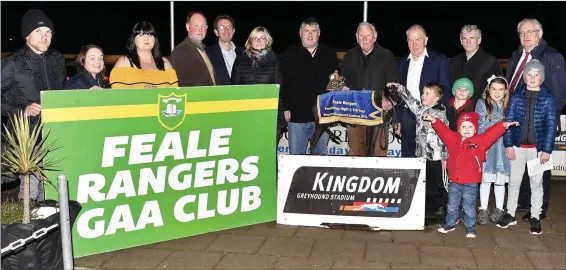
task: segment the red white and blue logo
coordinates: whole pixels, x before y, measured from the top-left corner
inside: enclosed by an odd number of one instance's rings
[[[390,206],[390,203],[380,202],[364,202],[354,201],[352,205],[341,205],[340,208],[341,211],[345,211],[368,212],[381,212],[394,213],[399,212],[399,207],[398,205],[394,206]]]

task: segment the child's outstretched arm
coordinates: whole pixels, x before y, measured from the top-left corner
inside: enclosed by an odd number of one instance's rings
[[[455,140],[457,140],[456,135],[456,133],[455,133],[449,129],[442,119],[437,118],[433,116],[428,113],[425,113],[423,117],[424,121],[430,121],[432,124],[433,129],[434,129],[439,137],[444,143],[444,145],[449,144]]]
[[[416,115],[417,115],[417,113],[422,107],[420,100],[413,97],[409,91],[409,90],[404,87],[404,86],[394,82],[387,83],[388,87],[392,85],[396,86],[399,94],[409,109]]]
[[[506,122],[500,121],[487,129],[483,134],[479,135],[481,139],[482,143],[482,147],[487,151],[491,146],[496,141],[503,135],[510,126],[519,126],[519,122],[518,121],[510,122]]]

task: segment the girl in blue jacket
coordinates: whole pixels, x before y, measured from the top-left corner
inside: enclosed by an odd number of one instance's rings
[[[483,178],[480,187],[480,208],[477,220],[478,224],[485,225],[490,219],[494,224],[499,220],[504,213],[503,209],[505,193],[505,184],[509,182],[510,172],[510,162],[506,155],[502,136],[487,150],[486,160],[483,164]],[[483,98],[477,101],[475,110],[479,116],[479,134],[483,134],[488,128],[505,119],[505,112],[509,102],[509,94],[508,83],[505,78],[498,76],[492,76],[488,81],[488,85],[483,95]],[[496,206],[489,214],[488,205],[492,183],[494,186],[494,191]]]

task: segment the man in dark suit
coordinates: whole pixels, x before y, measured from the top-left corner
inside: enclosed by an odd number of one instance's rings
[[[465,77],[471,80],[475,89],[474,93],[470,98],[474,104],[481,98],[487,85],[487,79],[493,75],[498,76],[503,76],[499,61],[493,56],[485,52],[480,46],[482,39],[482,34],[480,29],[475,25],[467,25],[462,28],[460,35],[460,40],[464,50],[462,53],[452,58],[450,61],[452,72],[452,78],[453,82],[458,79]]]
[[[529,61],[533,59],[537,59],[544,65],[546,77],[543,83],[548,87],[554,96],[557,104],[557,132],[559,132],[560,126],[560,111],[566,102],[566,75],[564,63],[564,57],[555,49],[549,46],[547,42],[542,38],[543,34],[543,28],[539,21],[535,19],[524,19],[518,25],[517,29],[521,45],[512,55],[508,62],[508,67],[506,71],[506,78],[510,83],[510,87],[509,91],[512,93],[524,85],[524,80],[521,79],[524,65]],[[531,220],[530,209],[531,205],[530,201],[531,191],[530,189],[527,170],[525,169],[524,177],[522,182],[518,204],[518,210],[524,210],[529,211],[522,219],[527,222]],[[550,199],[550,186],[551,170],[543,172],[543,189],[544,191],[542,211],[540,215],[540,219],[545,219]]]
[[[399,59],[398,67],[399,71],[401,84],[406,86],[413,96],[420,100],[422,94],[423,88],[426,83],[438,83],[442,85],[445,90],[442,100],[442,104],[446,104],[446,102],[451,96],[452,82],[449,63],[447,57],[443,54],[435,52],[426,48],[428,38],[423,27],[419,25],[413,25],[406,32],[410,54]],[[402,140],[401,145],[401,157],[414,157],[416,145],[416,122],[415,115],[403,104],[399,104],[396,109],[398,119],[400,123],[400,135]]]
[[[212,64],[216,75],[217,85],[231,85],[231,77],[232,67],[236,58],[236,56],[244,51],[243,47],[236,46],[232,41],[235,30],[234,20],[230,16],[222,15],[216,18],[214,22],[214,32],[218,38],[218,43],[211,46],[206,47],[206,51]]]

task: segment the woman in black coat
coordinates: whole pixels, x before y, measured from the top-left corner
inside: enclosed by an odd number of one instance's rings
[[[109,88],[108,82],[103,73],[105,69],[104,60],[104,55],[101,48],[95,45],[87,45],[82,47],[76,60],[78,73],[64,83],[63,88],[65,90],[88,89],[100,89]]]
[[[233,66],[231,77],[231,81],[233,85],[262,84],[282,84],[282,79],[279,56],[275,54],[271,48],[273,40],[267,29],[263,27],[256,27],[249,35],[245,45],[246,50],[237,56]],[[279,99],[277,127],[277,137],[276,146],[281,136],[281,130],[286,127],[286,122],[284,118],[284,110],[282,102],[282,95],[280,90]]]

